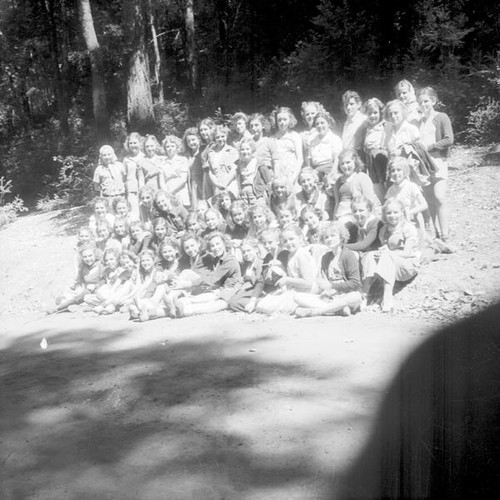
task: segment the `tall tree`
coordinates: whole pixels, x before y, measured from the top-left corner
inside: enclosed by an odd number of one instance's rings
[[[68,70],[66,37],[64,33],[65,26],[66,10],[65,1],[61,0],[61,18],[63,26],[59,26],[56,19],[55,4],[54,0],[47,0],[44,4],[49,22],[49,41],[52,63],[52,69],[55,80],[54,84],[60,129],[63,136],[69,135],[69,125],[68,121],[69,115],[69,103],[67,87],[66,83]],[[62,28],[64,38],[60,43],[58,35],[59,29],[57,28]]]
[[[149,74],[149,66],[146,45],[145,33],[146,17],[141,0],[123,0],[124,26],[127,37],[127,66],[128,70],[127,85],[127,115],[129,127],[134,130],[145,133],[153,131],[154,126],[154,119],[153,102]]]
[[[157,86],[158,93],[157,98],[159,103],[164,103],[163,86],[163,81],[161,77],[161,59],[156,28],[155,23],[155,13],[153,9],[152,1],[150,0],[148,2],[148,18],[151,32],[152,42],[155,57],[154,60],[154,82]]]
[[[186,43],[186,53],[187,57],[189,82],[192,90],[195,91],[198,89],[198,65],[197,48],[195,27],[194,6],[193,8],[194,0],[185,0],[185,21]]]
[[[93,110],[94,117],[97,136],[99,142],[107,142],[110,134],[109,127],[109,120],[106,95],[101,48],[97,39],[91,9],[90,0],[79,0],[79,10],[82,29],[85,42],[89,55],[91,67],[92,81],[92,88]]]

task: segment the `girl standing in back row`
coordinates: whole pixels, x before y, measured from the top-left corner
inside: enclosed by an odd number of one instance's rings
[[[419,104],[423,114],[420,124],[420,132],[421,140],[434,160],[439,170],[431,175],[431,184],[423,188],[429,207],[429,211],[436,230],[436,236],[445,241],[449,238],[449,231],[448,208],[446,197],[448,170],[449,149],[454,140],[452,125],[447,114],[435,111],[435,107],[438,101],[437,95],[434,89],[426,86],[419,94]]]

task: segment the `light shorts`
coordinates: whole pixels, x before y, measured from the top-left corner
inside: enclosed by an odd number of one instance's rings
[[[447,159],[442,158],[433,157],[434,162],[438,168],[438,170],[432,175],[432,179],[434,182],[440,180],[447,180],[448,178],[448,163]]]

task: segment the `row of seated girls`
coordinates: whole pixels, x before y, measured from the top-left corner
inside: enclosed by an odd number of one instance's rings
[[[363,104],[357,92],[347,91],[342,98],[347,119],[338,132],[330,114],[317,102],[302,103],[303,131],[294,131],[297,122],[291,108],[278,107],[269,119],[257,113],[248,117],[240,111],[233,116],[232,131],[208,118],[186,131],[182,139],[168,135],[160,145],[155,137],[131,133],[127,139],[123,161],[119,162],[111,146],[102,146],[93,181],[98,194],[88,226],[79,230],[75,261],[77,277],[73,286],[59,300],[55,311],[63,311],[77,304],[102,315],[120,310],[141,321],[159,317],[180,317],[226,310],[294,314],[298,317],[339,314],[350,315],[363,307],[377,289],[382,291],[381,311],[394,309],[394,283],[412,280],[418,272],[421,251],[426,242],[438,237],[442,245],[450,237],[446,201],[447,160],[454,137],[448,115],[435,110],[437,95],[431,87],[422,88],[417,98],[412,83],[404,80],[395,87],[396,99],[384,105],[378,98],[370,98]],[[270,135],[270,122],[274,123],[275,133]]]

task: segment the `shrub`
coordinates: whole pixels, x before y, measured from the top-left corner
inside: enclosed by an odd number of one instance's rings
[[[40,199],[37,205],[42,209],[62,208],[64,206],[73,206],[85,204],[92,199],[94,195],[93,188],[93,174],[95,167],[95,155],[91,153],[90,155],[76,156],[56,156],[52,159],[59,167],[59,172],[58,179],[49,184],[47,194],[44,198]]]
[[[5,203],[5,197],[12,192],[12,181],[6,181],[3,175],[0,179],[0,228],[2,228],[9,223],[16,219],[19,214],[28,210],[24,205],[23,200],[17,196],[10,202]]]
[[[174,100],[167,100],[161,103],[157,102],[154,106],[155,118],[158,127],[163,135],[175,135],[181,137],[188,125],[189,119],[189,111],[187,106]]]
[[[500,138],[500,101],[489,97],[483,97],[474,110],[470,112],[467,121],[468,125],[466,133],[467,138],[472,144],[479,145],[489,144],[493,142],[498,142]]]

